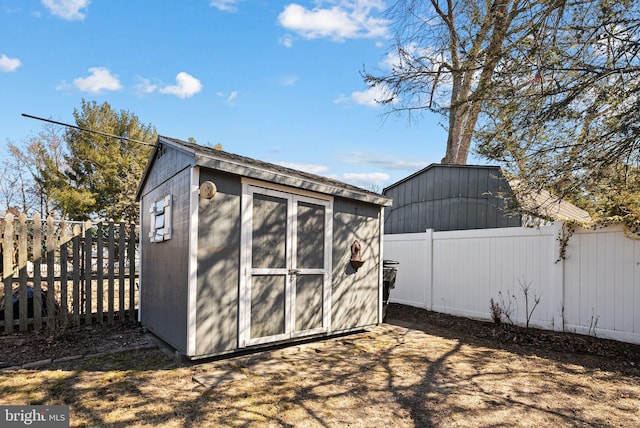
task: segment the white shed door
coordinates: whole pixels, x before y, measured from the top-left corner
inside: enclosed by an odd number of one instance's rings
[[[331,253],[331,201],[323,200],[245,184],[243,195],[242,250],[242,270],[244,274],[240,286],[240,347],[277,341],[324,332],[329,330],[331,281],[330,263]]]

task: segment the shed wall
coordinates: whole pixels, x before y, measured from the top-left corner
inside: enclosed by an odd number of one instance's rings
[[[240,256],[240,219],[242,187],[240,177],[205,169],[201,169],[200,183],[209,180],[215,183],[218,191],[213,199],[199,199],[197,301],[196,355],[206,355],[231,351],[237,347],[238,323],[238,308]]]
[[[153,161],[153,167],[146,178],[142,195],[144,195],[144,192],[155,188],[183,170],[187,166],[193,166],[193,155],[182,151],[177,150],[171,147],[164,145],[160,151],[161,155],[156,157]]]
[[[331,331],[339,331],[375,324],[378,320],[378,313],[380,262],[380,207],[344,199],[335,198],[333,208],[334,217],[333,234],[332,310]],[[365,261],[364,265],[357,271],[350,265],[351,251],[351,245],[357,239],[361,245],[362,257]]]
[[[140,291],[142,304],[141,321],[150,330],[181,352],[185,352],[187,344],[187,321],[188,269],[190,186],[191,170],[188,166],[162,182],[159,173],[162,169],[155,167],[150,172],[152,180],[147,181],[141,200],[142,223],[141,228],[141,272],[142,282]],[[150,242],[148,237],[151,225],[149,210],[153,203],[167,195],[172,195],[172,236],[170,240],[159,242]],[[151,187],[151,183],[158,183],[156,188]]]
[[[502,197],[510,190],[499,168],[434,166],[386,190],[385,195],[393,199],[393,205],[385,211],[385,234],[424,232],[427,228],[439,231],[507,227],[520,226],[520,219],[516,216],[506,215],[507,201]]]

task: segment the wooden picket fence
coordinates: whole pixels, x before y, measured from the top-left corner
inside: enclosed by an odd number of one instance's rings
[[[43,223],[38,214],[30,221],[21,213],[17,219],[9,212],[0,224],[3,287],[0,291],[1,300],[4,304],[0,305],[0,325],[6,333],[12,332],[17,325],[19,331],[48,329],[53,331],[83,324],[123,322],[136,321],[137,295],[137,228],[134,224],[116,223],[112,221],[104,223],[55,221],[51,216]]]

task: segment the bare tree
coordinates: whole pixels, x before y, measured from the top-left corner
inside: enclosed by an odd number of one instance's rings
[[[7,197],[12,194],[11,203],[18,204],[21,210],[29,215],[39,212],[44,219],[53,211],[51,201],[47,194],[42,177],[42,171],[48,165],[58,170],[64,170],[64,142],[62,132],[52,124],[46,124],[38,135],[30,138],[20,145],[11,142],[7,143],[11,159],[7,163],[6,167],[8,175],[12,184],[12,188],[4,190],[7,207],[10,203]]]
[[[14,199],[13,203],[24,213],[28,215],[32,214],[34,209],[37,205],[35,197],[35,192],[34,188],[35,184],[33,177],[29,169],[28,159],[20,149],[20,148],[10,141],[8,147],[10,155],[10,160],[8,164],[14,187]]]
[[[475,129],[486,102],[494,97],[494,78],[502,60],[509,57],[520,42],[530,36],[532,27],[545,16],[554,12],[558,7],[558,2],[537,2],[530,0],[504,0],[486,1],[464,0],[454,2],[450,0],[400,0],[388,11],[396,24],[396,43],[389,55],[390,68],[379,75],[364,72],[365,82],[389,96],[378,101],[391,107],[391,111],[414,113],[424,111],[430,111],[444,114],[448,121],[448,136],[446,153],[442,163],[457,164],[466,163]]]
[[[0,180],[0,195],[2,202],[3,212],[7,211],[14,206],[17,200],[18,178],[16,175],[15,168],[10,160],[4,160],[1,165],[0,174],[2,174],[2,180]]]
[[[480,154],[500,162],[532,190],[547,188],[557,195],[580,203],[601,217],[633,215],[640,218],[640,125],[640,2],[636,1],[601,1],[563,2],[563,8],[539,24],[526,44],[522,43],[509,59],[500,64],[500,73],[495,85],[495,92],[502,95],[487,105],[481,129],[477,133]]]

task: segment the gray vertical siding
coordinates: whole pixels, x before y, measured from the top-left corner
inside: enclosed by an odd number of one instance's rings
[[[187,320],[189,225],[189,218],[191,169],[187,167],[174,175],[169,181],[161,182],[160,177],[155,182],[158,186],[150,189],[151,180],[147,181],[148,192],[144,192],[141,201],[142,222],[141,227],[141,307],[141,322],[150,330],[181,352],[185,352],[187,344]],[[149,208],[153,203],[167,195],[172,195],[172,237],[169,241],[149,242],[150,220]],[[161,170],[154,168],[151,172],[150,179]]]
[[[171,147],[165,145],[163,155],[154,159],[152,169],[146,177],[143,192],[150,190],[155,188],[183,170],[187,166],[193,166],[194,156],[186,152],[177,150]]]
[[[191,357],[201,357],[221,354],[238,350],[241,223],[242,175],[200,166],[199,182],[214,181],[218,191],[213,199],[198,198],[197,217],[191,217],[191,179],[195,156],[167,145],[164,155],[154,159],[144,178],[143,186],[138,195],[141,205],[141,243],[141,321],[146,327],[180,352]],[[376,324],[378,319],[380,272],[380,206],[373,202],[343,197],[335,196],[333,207],[331,333]],[[308,330],[322,326],[322,275],[309,275],[299,278],[296,299],[298,310],[295,329]],[[150,206],[167,195],[172,195],[172,236],[170,240],[156,243],[150,242],[148,237],[151,226]],[[265,310],[251,321],[259,336],[282,331],[281,319],[276,320],[268,305],[281,307],[276,284],[264,283],[264,298],[255,301],[265,303]],[[194,250],[197,256],[195,307],[189,307],[189,256]],[[350,247],[354,240],[360,241],[365,264],[356,272],[350,265]],[[302,229],[299,236],[312,249],[320,245],[316,236],[307,236]],[[299,260],[315,266],[314,252],[303,251],[298,254]],[[189,342],[189,322],[195,320],[195,351]],[[420,189],[403,189],[406,201],[420,196]],[[197,240],[190,234],[197,220]],[[417,213],[424,208],[417,205],[411,208]],[[303,210],[303,215],[313,215]],[[426,189],[428,182],[421,183]]]
[[[393,199],[393,205],[385,210],[385,234],[424,232],[427,228],[439,231],[520,226],[520,217],[507,214],[507,201],[501,196],[510,191],[499,167],[458,166],[454,165],[431,165],[431,166],[386,189],[384,193]]]
[[[331,327],[333,331],[339,331],[367,325],[376,324],[378,319],[378,299],[380,251],[380,235],[379,231],[380,223],[380,207],[372,205],[336,198],[333,207],[334,216],[333,235],[333,252],[332,261],[333,265],[332,280],[332,314]],[[365,261],[364,265],[356,272],[349,263],[351,254],[350,248],[354,240],[359,240],[362,250],[362,257]]]
[[[216,184],[218,191],[213,199],[199,199],[198,247],[197,256],[196,345],[196,355],[208,355],[229,351],[237,348],[240,245],[240,234],[241,186],[240,177],[208,170],[202,168],[200,176],[200,183],[209,180]]]

